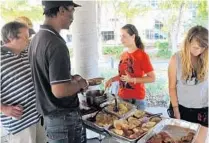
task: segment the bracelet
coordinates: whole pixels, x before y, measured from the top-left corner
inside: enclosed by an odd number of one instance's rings
[[[137,82],[136,78],[134,78],[135,80],[134,84],[138,83]]]

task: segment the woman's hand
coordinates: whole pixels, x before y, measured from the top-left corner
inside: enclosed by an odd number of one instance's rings
[[[174,107],[173,106],[174,116],[176,119],[181,119],[179,110],[178,106]]]
[[[105,84],[105,89],[110,87],[111,86],[113,81],[112,82],[112,78],[110,78]]]
[[[128,82],[128,83],[133,82],[133,78],[131,77],[127,71],[125,71],[126,75],[122,75],[120,78],[121,81]]]

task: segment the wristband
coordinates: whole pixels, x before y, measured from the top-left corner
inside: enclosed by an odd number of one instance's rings
[[[134,78],[134,84],[136,84],[136,78]]]

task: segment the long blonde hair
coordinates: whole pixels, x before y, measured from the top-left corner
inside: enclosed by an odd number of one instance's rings
[[[187,35],[182,46],[181,52],[180,53],[182,65],[182,79],[186,80],[187,78],[192,76],[193,66],[192,66],[190,49],[191,47],[191,41],[193,40],[197,41],[200,47],[205,49],[198,57],[197,68],[196,72],[197,74],[197,78],[199,81],[203,81],[207,77],[208,71],[208,30],[205,28],[201,26],[196,26],[194,27],[193,27],[189,30]]]

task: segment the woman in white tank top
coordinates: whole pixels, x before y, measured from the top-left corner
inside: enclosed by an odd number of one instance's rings
[[[208,127],[208,30],[201,26],[195,26],[190,29],[183,43],[181,51],[180,51],[173,55],[170,61],[168,70],[169,84],[169,92],[172,108],[173,106],[174,118],[181,119],[201,124],[202,125]]]

